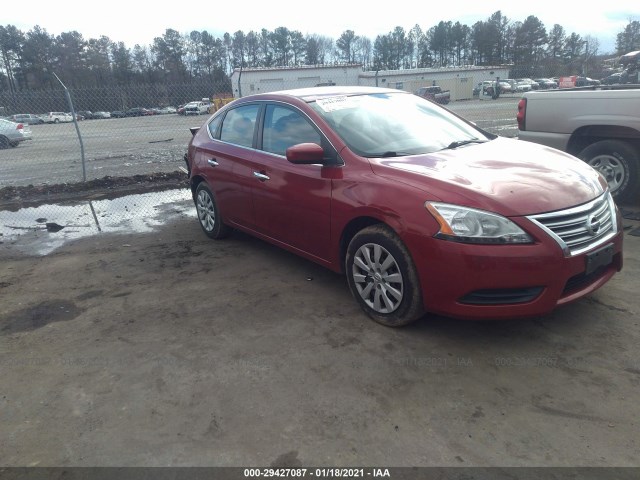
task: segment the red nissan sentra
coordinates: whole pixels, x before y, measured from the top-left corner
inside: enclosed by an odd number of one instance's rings
[[[346,275],[352,293],[367,314],[386,326],[402,326],[429,312],[460,318],[481,319],[511,318],[543,314],[598,289],[622,268],[622,232],[620,215],[602,177],[584,162],[554,149],[492,135],[428,100],[402,91],[367,87],[322,87],[253,95],[234,101],[213,115],[193,136],[186,157],[199,223],[210,238],[223,238],[233,229],[239,229]]]

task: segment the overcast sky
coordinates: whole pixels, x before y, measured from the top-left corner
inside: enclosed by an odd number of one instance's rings
[[[599,38],[601,54],[615,49],[615,36],[632,20],[640,20],[640,2],[632,0],[610,0],[594,2],[546,0],[495,2],[493,9],[489,0],[462,0],[431,2],[410,2],[343,0],[323,0],[309,1],[299,0],[181,1],[165,1],[109,0],[105,2],[66,0],[28,0],[3,9],[0,21],[2,25],[12,24],[25,32],[37,24],[56,36],[64,31],[78,30],[86,39],[105,35],[114,41],[122,41],[130,48],[136,44],[149,45],[169,27],[183,33],[206,30],[216,36],[241,30],[247,32],[264,28],[271,30],[281,26],[307,34],[320,34],[337,39],[343,31],[350,29],[373,40],[377,35],[388,33],[398,25],[408,30],[417,23],[424,31],[442,20],[462,23],[471,26],[478,20],[485,20],[498,9],[511,21],[524,21],[529,14],[538,17],[549,31],[555,23],[562,25],[568,34],[575,32],[584,37],[588,35]]]

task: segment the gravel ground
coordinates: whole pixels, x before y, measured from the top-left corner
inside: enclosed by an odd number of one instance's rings
[[[187,190],[178,200],[138,209],[135,197],[91,202],[75,225],[56,231],[34,228],[4,230],[0,252],[0,369],[3,378],[0,399],[0,459],[3,466],[492,466],[638,466],[640,303],[640,238],[629,233],[625,237],[625,269],[597,293],[545,316],[521,321],[465,322],[430,315],[406,329],[388,329],[366,319],[350,295],[344,277],[239,232],[224,241],[212,242],[200,231]],[[45,218],[31,208],[7,213],[1,223],[40,225],[45,221],[62,223],[67,206],[49,206],[56,215]],[[77,240],[63,237],[94,217],[98,224],[120,226],[123,233],[96,232]],[[117,219],[115,209],[139,219]],[[637,229],[640,220],[626,221]]]

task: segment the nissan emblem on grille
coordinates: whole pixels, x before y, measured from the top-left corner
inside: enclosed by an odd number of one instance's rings
[[[586,224],[586,228],[589,233],[593,236],[597,235],[597,234],[600,229],[601,224],[597,217],[594,215],[592,215],[588,217]]]

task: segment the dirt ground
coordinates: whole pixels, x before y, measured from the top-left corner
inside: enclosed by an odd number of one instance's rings
[[[460,466],[638,466],[639,441],[640,333],[639,236],[625,235],[625,269],[596,294],[537,319],[496,322],[468,322],[430,316],[405,329],[387,329],[367,319],[351,297],[344,277],[238,232],[225,241],[213,242],[203,235],[190,207],[158,213],[166,219],[144,233],[99,233],[63,243],[45,255],[28,246],[65,233],[33,229],[13,238],[4,233],[0,247],[0,463],[5,466]],[[624,221],[634,229],[640,221]]]

